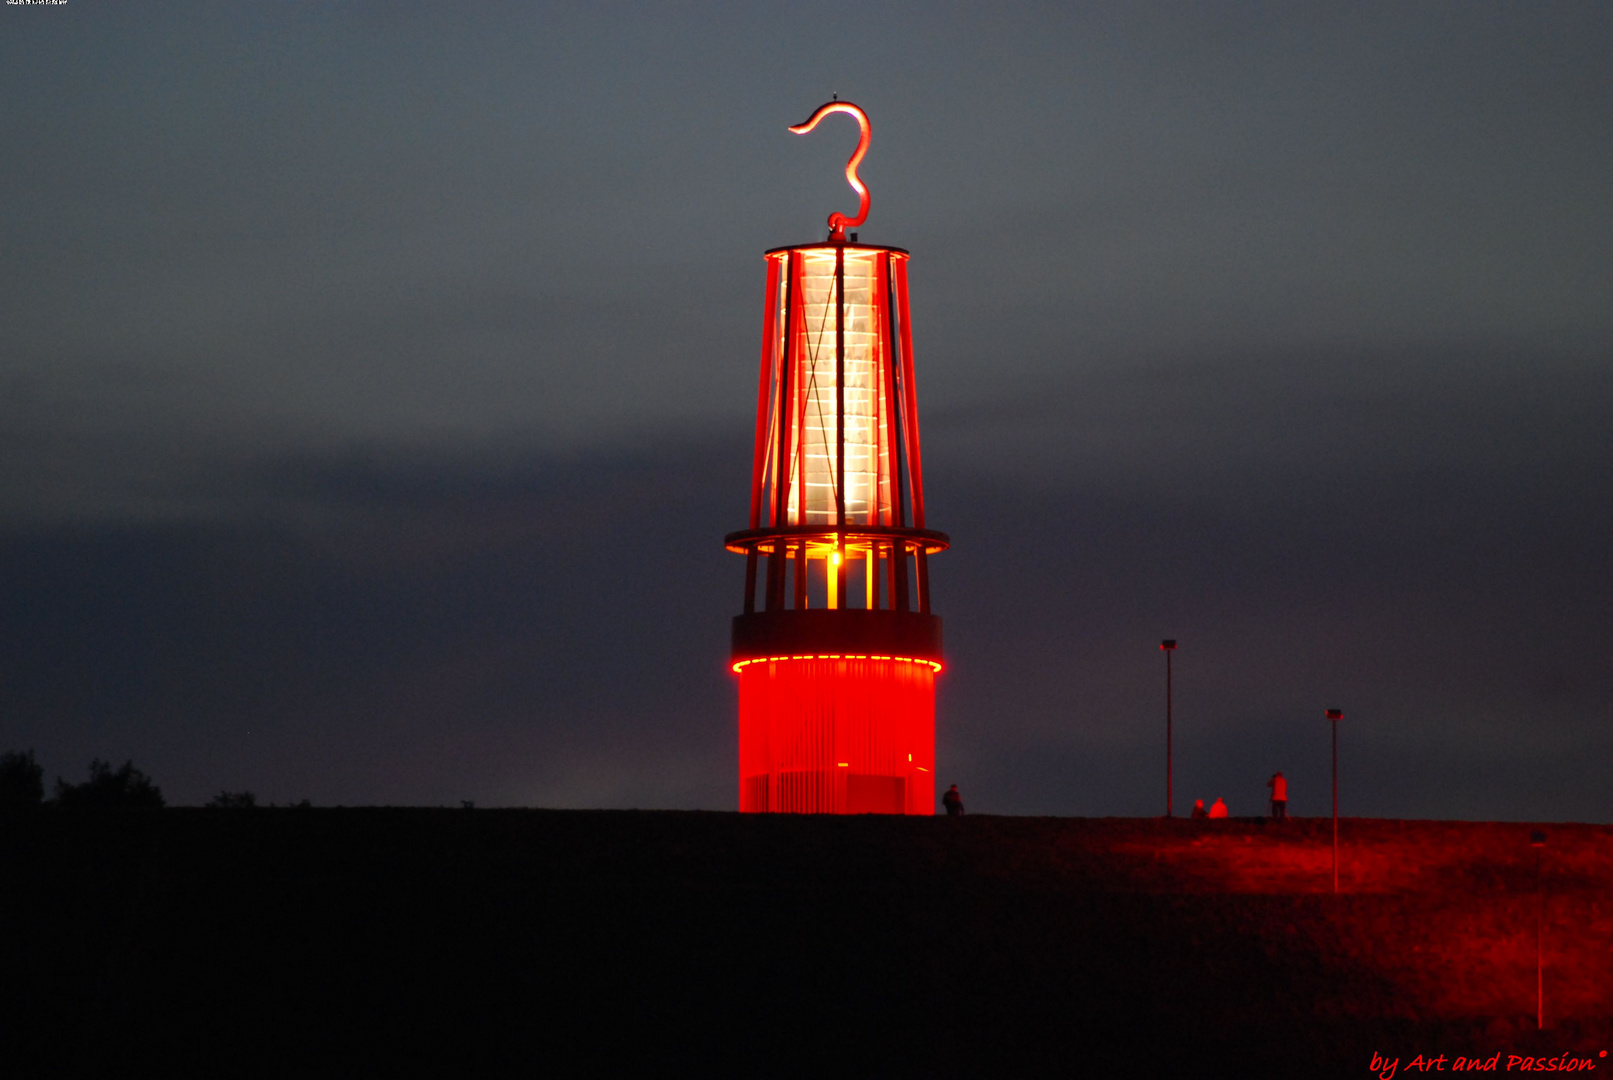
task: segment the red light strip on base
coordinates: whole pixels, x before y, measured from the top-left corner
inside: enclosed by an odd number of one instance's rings
[[[929,665],[937,674],[943,670],[943,665],[939,662],[931,660],[885,655],[859,654],[799,654],[756,658],[735,662],[730,669],[737,674],[744,667],[755,664],[791,660],[879,660]]]

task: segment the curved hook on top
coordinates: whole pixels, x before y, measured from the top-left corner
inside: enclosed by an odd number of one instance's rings
[[[846,167],[845,176],[860,198],[859,212],[853,219],[837,212],[830,215],[827,222],[831,230],[830,240],[844,242],[846,228],[860,226],[868,215],[871,199],[868,189],[857,176],[857,170],[870,144],[871,128],[868,116],[861,108],[849,102],[834,100],[819,107],[806,122],[788,128],[792,133],[804,135],[812,131],[824,117],[837,112],[842,112],[855,117],[860,129],[860,140]]]

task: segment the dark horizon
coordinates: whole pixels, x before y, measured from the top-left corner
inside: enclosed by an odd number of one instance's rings
[[[1269,774],[1285,771],[1296,816],[1327,813],[1328,707],[1341,707],[1341,812],[1350,816],[1613,822],[1613,649],[1600,634],[1613,588],[1613,214],[1606,196],[1613,155],[1613,12],[1601,5],[1193,8],[865,13],[840,47],[814,50],[819,20],[788,8],[748,8],[723,18],[625,9],[173,5],[141,13],[77,3],[0,12],[7,289],[0,290],[0,641],[0,750],[34,748],[49,781],[81,779],[89,759],[134,760],[176,804],[249,788],[264,802],[731,808],[736,804],[733,689],[724,662],[728,618],[740,611],[742,562],[720,540],[745,522],[765,249],[820,237],[825,215],[855,205],[839,171],[854,139],[832,119],[805,140],[784,132],[835,92],[873,117],[866,241],[908,248],[930,523],[954,539],[932,568],[949,661],[938,688],[938,781],[959,783],[972,812],[1157,816],[1164,801],[1164,637],[1175,637],[1176,812],[1224,796],[1236,816],[1261,812]]]

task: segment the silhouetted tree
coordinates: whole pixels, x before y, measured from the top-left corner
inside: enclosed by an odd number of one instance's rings
[[[41,805],[44,795],[43,770],[35,761],[33,750],[25,752],[11,751],[0,754],[0,810],[11,810]]]
[[[215,796],[205,804],[207,808],[228,809],[250,809],[256,807],[255,795],[250,791],[235,793],[221,790],[219,794]]]
[[[90,779],[85,783],[73,785],[60,778],[56,782],[55,800],[60,806],[79,807],[154,809],[164,807],[164,802],[160,790],[146,775],[134,767],[131,760],[115,770],[107,763],[97,759],[89,765]]]

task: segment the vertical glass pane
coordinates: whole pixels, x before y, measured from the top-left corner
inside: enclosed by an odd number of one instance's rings
[[[835,525],[836,496],[843,484],[847,524],[878,524],[881,508],[881,430],[885,427],[878,370],[881,316],[876,307],[878,252],[846,251],[844,261],[845,304],[844,309],[844,477],[837,476],[837,340],[834,248],[805,251],[801,287],[802,321],[795,326],[798,389],[793,405],[799,427],[800,457],[791,467],[797,482],[792,490],[790,524]]]

